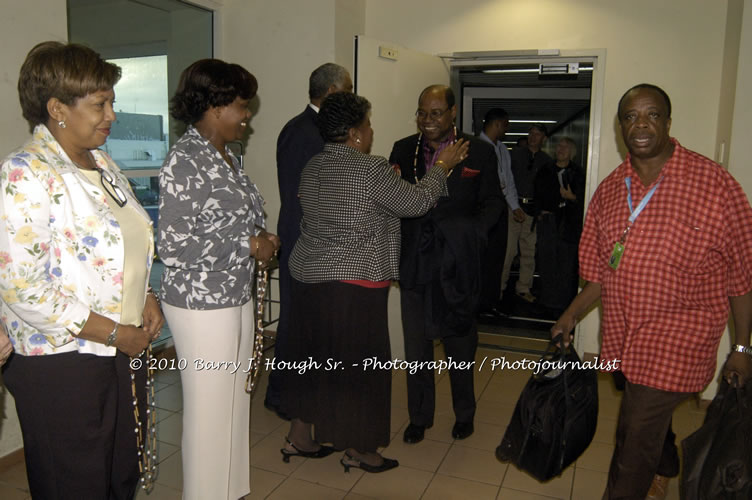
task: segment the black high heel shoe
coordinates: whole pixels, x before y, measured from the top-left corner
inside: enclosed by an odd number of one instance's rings
[[[340,462],[344,468],[344,472],[348,473],[351,467],[358,468],[371,473],[380,473],[397,467],[400,463],[396,460],[382,457],[383,461],[381,465],[375,466],[365,463],[345,452],[345,456],[341,458]],[[356,463],[349,463],[345,460],[350,460]]]
[[[291,452],[285,448],[280,449],[280,451],[283,456],[283,462],[289,463],[290,457],[299,456],[306,458],[323,458],[333,453],[335,449],[329,446],[321,445],[319,449],[315,451],[304,451],[299,449],[286,437],[285,439],[287,444],[294,448],[295,452]]]

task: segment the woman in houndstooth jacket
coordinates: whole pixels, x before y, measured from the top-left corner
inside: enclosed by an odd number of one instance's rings
[[[370,104],[365,98],[347,93],[335,93],[323,102],[319,117],[321,131],[326,143],[323,151],[311,159],[302,173],[299,195],[303,212],[300,237],[291,255],[290,267],[293,280],[290,340],[295,347],[285,365],[282,410],[292,418],[291,429],[281,453],[286,462],[293,456],[321,458],[336,450],[346,450],[341,462],[346,472],[351,467],[358,467],[368,472],[380,472],[396,467],[399,462],[381,456],[376,449],[388,445],[391,389],[390,350],[387,320],[387,300],[390,281],[398,279],[401,217],[414,217],[426,213],[446,191],[446,180],[453,168],[467,153],[467,145],[461,141],[444,151],[428,174],[416,186],[405,181],[389,165],[385,158],[369,155],[374,134],[370,123]],[[310,435],[313,427],[317,440]]]

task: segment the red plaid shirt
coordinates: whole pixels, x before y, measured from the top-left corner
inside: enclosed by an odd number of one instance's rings
[[[580,272],[583,279],[601,284],[603,311],[601,360],[606,360],[621,359],[620,368],[630,382],[668,391],[695,392],[702,390],[713,376],[719,342],[728,319],[730,296],[742,295],[752,290],[752,209],[740,185],[718,164],[682,146],[674,139],[674,154],[663,167],[661,177],[649,186],[643,186],[628,157],[598,188],[589,206],[579,248]],[[637,206],[648,191],[660,180],[660,185],[630,230],[618,269],[614,270],[607,264],[615,245],[627,226],[629,214],[625,177],[631,177],[633,208]]]

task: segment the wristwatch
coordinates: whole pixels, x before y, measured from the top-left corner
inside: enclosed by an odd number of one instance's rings
[[[752,356],[752,347],[748,346],[744,346],[739,344],[736,344],[732,346],[732,351],[735,352],[740,352]]]

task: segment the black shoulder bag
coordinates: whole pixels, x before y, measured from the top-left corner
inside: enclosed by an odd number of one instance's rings
[[[688,500],[748,500],[752,498],[752,388],[749,382],[742,388],[733,388],[723,379],[715,397],[708,408],[703,424],[699,429],[682,441],[683,459],[683,470],[681,482],[681,498]]]
[[[539,372],[531,376],[520,396],[501,443],[496,450],[496,455],[499,460],[513,463],[540,481],[546,481],[558,475],[581,455],[589,445],[595,433],[598,414],[597,370],[583,368],[577,353],[571,345],[566,349],[560,346],[561,339],[558,337],[552,340],[540,361]]]

